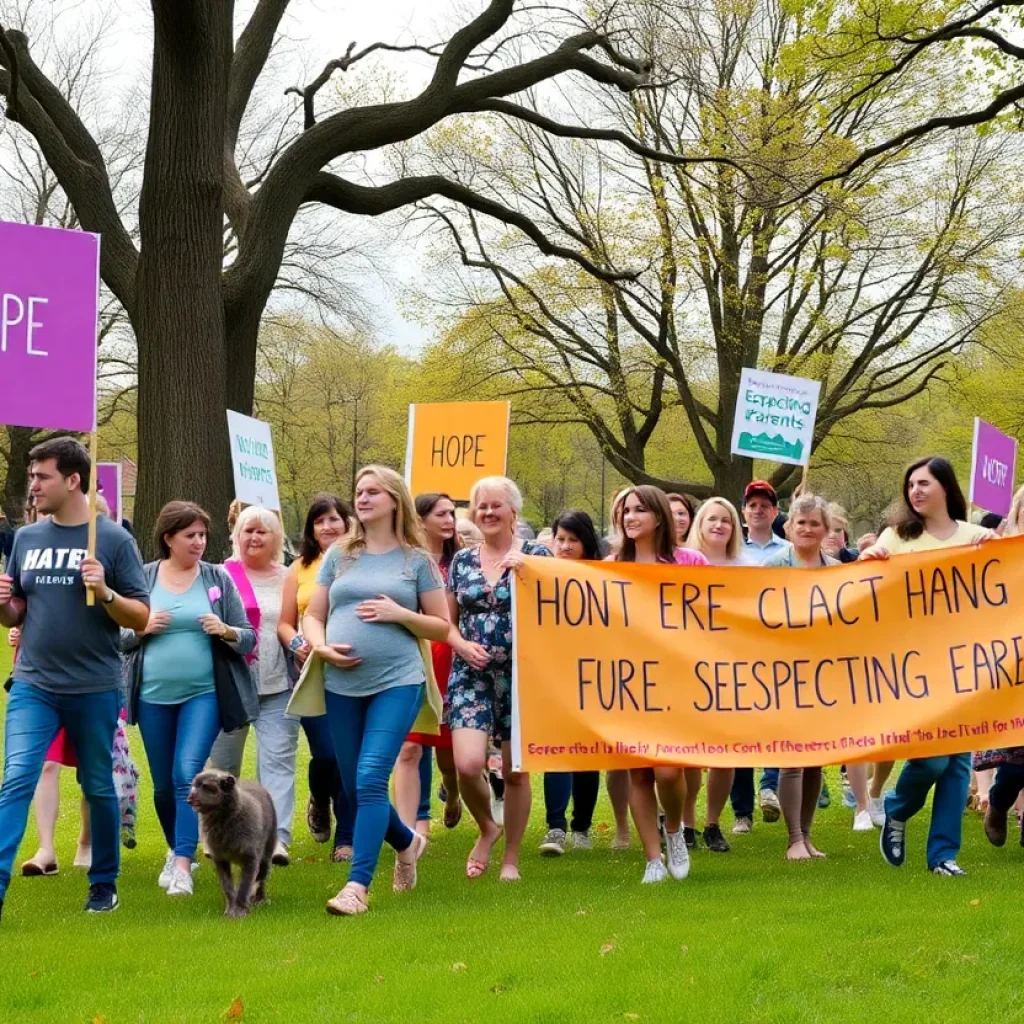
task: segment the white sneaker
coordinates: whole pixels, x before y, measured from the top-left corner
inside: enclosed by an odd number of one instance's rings
[[[499,800],[492,797],[491,807],[492,813],[492,818],[499,827],[504,827],[504,799]]]
[[[572,832],[571,836],[573,849],[588,851],[593,849],[592,840],[587,832]]]
[[[642,880],[642,884],[648,884],[659,883],[663,881],[668,877],[668,873],[660,858],[647,862],[644,875]]]
[[[279,840],[272,854],[272,865],[285,867],[290,865],[290,856],[288,848]]]
[[[194,891],[192,875],[191,871],[185,871],[179,868],[174,868],[171,881],[167,889],[167,896],[192,896]]]
[[[158,883],[159,887],[166,890],[171,884],[174,874],[174,869],[175,855],[172,850],[168,850],[163,867],[158,878]]]
[[[689,851],[686,846],[683,830],[681,828],[674,833],[663,830],[667,854],[667,871],[675,880],[683,880],[688,876],[690,865]]]
[[[874,830],[875,826],[870,810],[856,812],[853,823],[853,831],[858,832],[869,832]]]
[[[870,817],[873,827],[880,828],[884,825],[885,819],[885,815],[884,796],[879,798],[874,798],[869,796],[868,800]]]

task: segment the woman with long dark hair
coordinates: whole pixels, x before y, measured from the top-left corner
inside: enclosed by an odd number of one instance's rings
[[[301,632],[301,623],[316,585],[317,578],[325,553],[347,532],[352,513],[346,502],[334,494],[320,494],[315,497],[306,516],[298,555],[284,582],[277,632],[281,644],[289,651],[294,667],[292,675],[297,676],[311,651]],[[344,791],[325,715],[301,718],[301,724],[309,745],[311,757],[308,768],[309,797],[306,818],[309,831],[316,842],[325,843],[331,839],[331,810],[336,818],[332,859],[338,862],[351,860],[355,810]]]
[[[445,804],[442,821],[447,829],[454,829],[462,819],[463,809],[452,749],[451,730],[442,722],[438,736],[421,733],[410,733],[402,747],[394,774],[395,802],[398,813],[406,824],[426,834],[430,824],[430,800],[432,784],[431,750],[436,751],[438,766],[442,776]],[[434,492],[417,495],[415,505],[428,549],[436,562],[446,586],[452,560],[462,545],[456,527],[455,504],[447,494]],[[452,647],[445,641],[431,643],[432,665],[441,696],[445,696],[453,658]]]
[[[934,789],[927,855],[929,871],[940,876],[960,876],[966,874],[955,861],[961,847],[963,814],[970,782],[971,753],[958,754],[908,760],[892,793],[885,800],[880,846],[884,859],[892,866],[902,866],[905,859],[905,834],[907,821],[922,808],[933,785]],[[901,505],[875,544],[862,553],[861,560],[884,559],[901,554],[977,544],[996,536],[993,532],[967,522],[967,504],[951,464],[946,458],[934,456],[916,460],[905,472]]]

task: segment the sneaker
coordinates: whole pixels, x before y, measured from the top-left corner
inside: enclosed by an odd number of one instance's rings
[[[823,782],[817,805],[818,809],[826,809],[830,807],[831,801],[830,793],[827,782]]]
[[[545,856],[560,856],[565,853],[566,833],[563,829],[550,829],[546,834],[539,848],[540,852]]]
[[[1004,846],[1007,838],[1007,811],[997,811],[990,803],[984,818],[984,831],[991,844],[998,847]]]
[[[684,840],[688,849],[695,850],[698,848],[698,842],[695,828],[684,826],[683,829]]]
[[[842,799],[842,803],[844,808],[852,810],[856,808],[856,799],[849,781],[847,774],[843,773],[841,777]]]
[[[768,823],[772,823],[778,821],[781,813],[781,808],[776,793],[769,789],[761,789],[759,797],[759,802],[763,820]]]
[[[169,887],[173,878],[175,855],[172,850],[168,850],[163,867],[158,878],[158,883],[159,887],[165,890]]]
[[[573,831],[571,835],[572,843],[572,847],[578,850],[589,851],[593,849],[593,845],[588,832],[577,831]]]
[[[875,827],[879,828],[883,827],[886,817],[884,803],[884,797],[874,798],[869,796],[868,801],[868,808],[872,823]]]
[[[720,827],[716,824],[707,826],[703,832],[703,839],[706,846],[711,852],[722,853],[729,852],[731,848],[721,831]]]
[[[272,864],[281,867],[285,867],[290,865],[290,857],[288,849],[282,842],[278,841],[271,858]]]
[[[331,817],[329,803],[317,801],[310,795],[307,806],[306,817],[307,826],[312,837],[316,843],[327,843],[331,837]]]
[[[492,817],[499,828],[504,827],[504,799],[499,799],[493,798],[491,804]]]
[[[936,875],[947,877],[955,877],[966,876],[967,872],[960,867],[954,860],[945,860],[929,868],[930,872]]]
[[[174,868],[172,878],[167,889],[167,896],[192,896],[194,891],[192,875],[191,871],[185,871],[179,868]]]
[[[656,859],[647,863],[642,881],[642,884],[651,884],[663,882],[668,876],[667,868],[660,859]]]
[[[905,858],[905,837],[906,823],[898,821],[886,815],[880,835],[880,849],[883,857],[892,867],[899,867],[903,865]]]
[[[685,879],[688,875],[690,867],[690,861],[689,852],[686,845],[682,829],[672,832],[664,831],[664,837],[667,853],[667,869],[672,878],[679,880]]]
[[[858,832],[869,832],[874,830],[875,826],[873,822],[869,811],[865,810],[856,813],[853,822],[853,831]]]
[[[121,828],[121,840],[122,844],[126,849],[133,850],[137,847],[137,842],[134,825],[123,825]]]
[[[87,913],[99,913],[112,912],[117,909],[119,902],[115,883],[95,883],[90,886],[89,893],[84,909]]]
[[[749,816],[740,816],[736,818],[734,825],[731,830],[733,834],[739,835],[750,834],[752,831],[753,819]]]

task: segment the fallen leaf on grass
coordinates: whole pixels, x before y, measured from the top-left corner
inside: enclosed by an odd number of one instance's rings
[[[239,998],[236,998],[225,1013],[225,1020],[238,1020],[242,1019],[244,1011],[243,1001]]]
[[[580,908],[576,913],[577,916],[586,916],[588,912],[586,909]]]
[[[970,901],[970,905],[973,906],[978,906],[982,903],[980,899],[974,899]]]
[[[379,984],[384,982],[384,977],[379,975],[376,975],[374,981]]]
[[[96,1014],[92,1020],[92,1024],[107,1024],[107,1018],[102,1014]]]
[[[468,969],[466,964],[462,962],[457,962],[452,965],[451,970],[454,972],[462,972]]]
[[[599,952],[603,956],[608,954],[614,951],[616,947],[614,943],[607,943],[609,944],[602,945]]]
[[[681,952],[685,954],[689,952],[689,948],[688,945],[682,945],[681,948]]]
[[[493,994],[499,994],[503,993],[508,990],[506,987],[500,984],[495,984],[497,985],[492,986],[490,990]]]
[[[29,977],[35,979],[33,978],[37,978],[40,976],[40,972],[38,970],[30,972]]]

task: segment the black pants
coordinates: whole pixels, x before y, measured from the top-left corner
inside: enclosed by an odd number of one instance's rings
[[[1000,764],[997,768],[994,780],[989,793],[990,805],[995,809],[1002,812],[1007,812],[1012,808],[1024,786],[1024,766],[1009,764]]]
[[[573,815],[571,828],[573,832],[587,832],[591,827],[599,791],[600,771],[580,771],[576,772],[548,772],[544,774],[544,796],[547,825],[548,829],[558,829],[568,831],[566,814],[571,795],[573,802]]]
[[[730,795],[730,801],[735,817],[753,817],[754,811],[754,780],[755,768],[736,768],[734,780]],[[778,789],[779,773],[779,768],[763,768],[759,785],[760,790],[768,789],[776,793]]]

